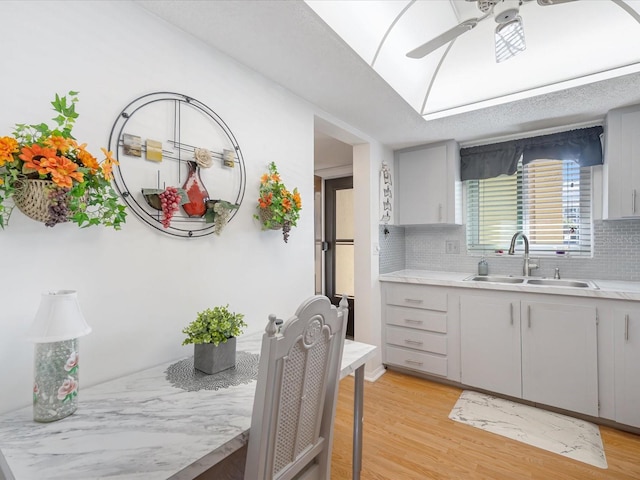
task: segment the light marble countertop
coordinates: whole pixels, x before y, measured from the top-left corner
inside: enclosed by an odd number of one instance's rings
[[[32,420],[32,408],[28,407],[0,416],[0,478],[24,480],[82,479],[119,479],[123,480],[150,479],[192,479],[243,446],[248,440],[256,381],[219,390],[202,390],[190,392],[172,386],[166,378],[165,370],[179,359],[143,371],[81,390],[78,397],[78,410],[67,418],[51,423],[37,423]],[[376,346],[346,340],[343,355],[341,379],[352,373],[374,355]],[[262,332],[237,337],[237,351],[260,353]]]
[[[578,280],[587,280],[596,284],[597,289],[589,288],[565,287],[522,284],[516,284],[470,281],[464,281],[474,273],[447,272],[420,270],[402,270],[394,272],[380,275],[379,280],[383,282],[390,282],[407,283],[476,289],[485,289],[560,295],[599,298],[640,301],[640,282],[590,279],[575,279]],[[541,277],[529,277],[533,278],[543,278]]]

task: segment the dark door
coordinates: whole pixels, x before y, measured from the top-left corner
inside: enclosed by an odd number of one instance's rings
[[[325,249],[325,292],[334,305],[338,305],[344,293],[348,296],[349,304],[349,315],[346,335],[349,339],[354,339],[354,233],[353,186],[353,177],[325,180]]]

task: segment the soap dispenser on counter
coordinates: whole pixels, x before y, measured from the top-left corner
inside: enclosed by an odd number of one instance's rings
[[[488,263],[484,257],[482,257],[482,258],[478,264],[478,275],[481,276],[487,276],[488,274]]]

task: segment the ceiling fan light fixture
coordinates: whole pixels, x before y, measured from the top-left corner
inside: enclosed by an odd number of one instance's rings
[[[504,24],[512,21],[518,17],[519,12],[518,8],[510,8],[500,12],[495,15],[495,22],[499,24]]]
[[[511,58],[526,49],[522,19],[520,16],[516,15],[513,19],[504,23],[500,23],[496,26],[495,35],[495,44],[496,62],[500,63]]]

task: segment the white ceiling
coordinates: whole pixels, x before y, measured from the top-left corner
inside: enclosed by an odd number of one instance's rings
[[[609,109],[640,102],[640,73],[634,73],[525,98],[513,98],[509,101],[431,120],[426,120],[357,53],[302,0],[136,0],[137,4],[281,85],[339,119],[394,149],[452,138],[467,143],[550,128],[586,123],[601,119]],[[544,65],[538,71],[559,69],[569,59],[561,54],[558,45],[584,32],[595,32],[594,28],[607,27],[608,31],[598,35],[606,52],[630,52],[625,58],[640,57],[640,24],[626,19],[623,11],[610,0],[581,0],[570,4],[542,7],[532,2],[521,7],[527,41],[527,53],[544,40]],[[451,61],[448,75],[459,74],[454,93],[475,92],[479,65],[470,70],[463,54],[453,58],[453,46],[445,63]],[[585,4],[609,4],[621,11],[586,25],[583,16],[575,12]],[[482,34],[481,25],[456,40],[455,47],[459,44],[473,50],[488,48],[494,66],[491,31],[488,47],[471,35]],[[561,12],[570,5],[575,11],[564,18],[564,25],[538,24],[533,12]],[[436,4],[451,6],[458,3],[453,24],[476,6],[461,0],[423,0],[424,7]],[[591,69],[596,58],[587,51],[580,61]],[[625,18],[623,31],[619,24],[610,24],[613,18]],[[443,30],[442,25],[452,25],[452,18],[447,14],[445,23],[432,28]],[[620,31],[624,32],[623,37],[634,42],[621,41]],[[354,139],[345,137],[340,139],[353,144]],[[357,0],[361,4],[382,2]],[[628,0],[637,8],[640,1]],[[627,68],[631,71],[637,68],[637,63]],[[518,56],[500,65],[516,61]],[[340,0],[346,5],[352,2]]]
[[[305,0],[309,5],[383,78],[417,111],[428,120],[511,101],[513,96],[524,98],[565,88],[640,70],[640,48],[627,48],[631,45],[640,46],[640,14],[631,7],[640,8],[640,1],[605,0],[573,1],[543,7],[535,0],[483,0],[479,2],[460,0],[389,0],[365,1]],[[494,40],[497,14],[516,9],[522,19],[527,47],[523,52],[505,62],[496,63]],[[422,58],[408,58],[405,54],[465,20],[483,17],[473,30],[468,31]]]

